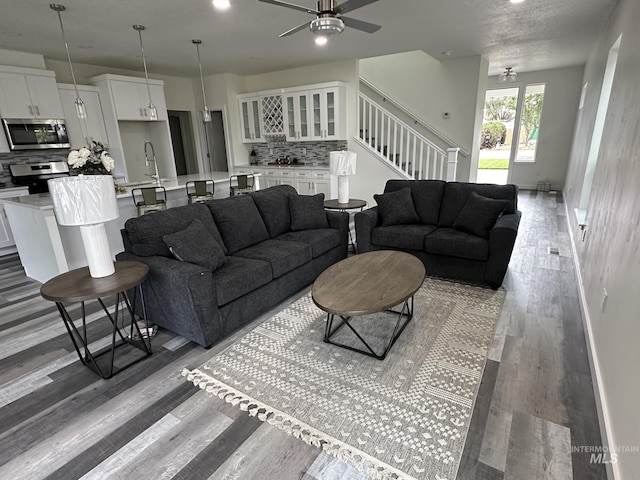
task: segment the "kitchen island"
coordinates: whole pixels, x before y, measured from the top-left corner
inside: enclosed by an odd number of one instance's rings
[[[22,264],[28,277],[43,283],[59,274],[87,265],[79,228],[58,225],[50,196],[46,193],[7,198],[0,200],[4,204],[5,210]],[[187,204],[186,182],[198,180],[213,180],[215,185],[214,192],[215,198],[229,197],[230,172],[213,172],[211,173],[186,175],[171,179],[162,179],[161,184],[166,190],[168,208]],[[112,256],[124,250],[120,231],[128,218],[137,216],[137,211],[132,199],[131,190],[135,188],[153,187],[154,181],[131,184],[126,188],[126,192],[117,194],[117,201],[120,214],[118,219],[105,223]],[[253,188],[259,189],[258,175]]]

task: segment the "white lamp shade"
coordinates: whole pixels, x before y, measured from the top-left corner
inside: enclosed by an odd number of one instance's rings
[[[58,223],[65,226],[76,226],[97,224],[116,219],[119,215],[113,179],[111,175],[79,175],[57,178],[48,180],[49,189]]]
[[[330,175],[346,176],[353,175],[356,173],[356,163],[357,155],[355,152],[347,151],[332,151],[330,154]]]

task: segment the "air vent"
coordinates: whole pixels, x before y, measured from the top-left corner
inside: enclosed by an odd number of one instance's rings
[[[556,247],[548,247],[547,252],[548,250],[548,254],[553,255],[559,255],[559,249]]]

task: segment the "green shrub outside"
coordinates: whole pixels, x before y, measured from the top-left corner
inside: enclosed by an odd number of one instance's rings
[[[496,121],[484,123],[482,129],[481,148],[494,148],[498,142],[503,143],[506,136],[506,126],[502,122]]]

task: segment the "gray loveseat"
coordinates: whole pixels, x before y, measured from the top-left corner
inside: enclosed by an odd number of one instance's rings
[[[517,186],[452,182],[433,180],[388,180],[383,195],[375,195],[378,205],[355,215],[355,223],[358,253],[386,249],[400,250],[413,254],[423,261],[428,275],[460,280],[466,282],[487,285],[494,289],[500,287],[507,269],[516,238],[521,214],[517,209]]]
[[[177,207],[127,220],[122,231],[125,251],[117,255],[117,260],[138,260],[150,267],[148,278],[143,283],[146,308],[150,321],[199,344],[208,347],[313,282],[318,275],[329,266],[347,256],[348,234],[348,214],[323,210],[323,195],[299,196],[292,186],[282,185],[240,196]]]

